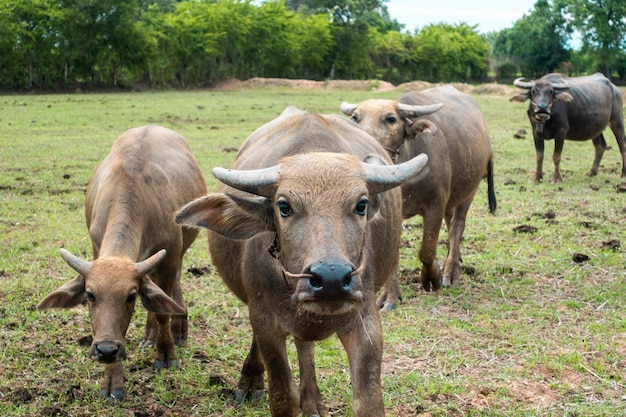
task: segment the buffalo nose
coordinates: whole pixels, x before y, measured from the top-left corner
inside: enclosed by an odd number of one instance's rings
[[[116,343],[112,342],[102,342],[95,345],[95,347],[97,354],[97,360],[106,362],[115,361],[120,350],[120,346]]]
[[[538,106],[538,110],[545,111],[549,110],[548,109],[548,107],[547,103],[540,103]]]
[[[333,295],[337,295],[343,293],[353,291],[354,281],[353,276],[354,268],[352,264],[348,262],[336,259],[329,259],[320,261],[313,264],[307,271],[311,276],[308,283],[311,290],[318,296]]]

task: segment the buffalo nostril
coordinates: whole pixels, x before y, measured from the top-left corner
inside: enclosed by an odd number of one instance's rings
[[[352,274],[349,274],[343,278],[343,282],[342,283],[345,290],[351,290],[352,288],[353,283]]]
[[[314,289],[319,289],[323,288],[323,279],[320,277],[316,275],[313,275],[309,280],[309,285]]]
[[[119,350],[119,345],[112,343],[104,343],[96,345],[96,350],[100,359],[105,359],[114,357],[118,354]]]

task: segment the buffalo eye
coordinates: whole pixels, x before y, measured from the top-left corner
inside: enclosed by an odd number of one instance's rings
[[[90,291],[86,291],[85,294],[86,297],[89,302],[95,302],[95,295]]]
[[[291,207],[287,201],[282,200],[277,202],[277,204],[281,217],[285,218],[288,217],[292,216],[294,213]]]
[[[352,120],[357,123],[359,122],[359,118],[357,114],[353,114],[351,117]]]
[[[393,124],[397,123],[397,118],[395,116],[391,115],[386,117],[385,122],[389,124]]]
[[[367,206],[369,201],[366,199],[362,199],[362,200],[358,202],[356,206],[355,205],[354,213],[358,215],[363,216],[366,214],[367,210]]]
[[[132,292],[132,293],[128,295],[127,300],[128,303],[134,302],[137,297],[138,293],[136,292]]]

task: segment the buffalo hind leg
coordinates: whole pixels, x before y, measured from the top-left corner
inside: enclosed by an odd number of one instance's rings
[[[460,276],[460,267],[461,257],[460,246],[465,227],[466,217],[472,202],[475,192],[470,197],[453,209],[451,217],[446,216],[448,228],[448,254],[444,268],[442,283],[443,287],[449,287],[458,284]]]
[[[602,133],[601,135],[591,140],[594,146],[595,152],[595,157],[591,169],[587,174],[587,176],[593,176],[597,175],[603,154],[607,147],[607,143]]]
[[[422,287],[427,291],[436,291],[441,288],[442,278],[441,272],[436,262],[436,256],[439,234],[443,219],[443,208],[438,205],[432,205],[425,211],[423,222],[424,224],[423,237],[418,255],[422,264],[421,277]]]
[[[260,398],[264,392],[264,381],[263,379],[265,368],[255,339],[253,339],[250,350],[244,362],[241,373],[240,379],[234,394],[236,402],[240,404],[247,398],[254,400]]]

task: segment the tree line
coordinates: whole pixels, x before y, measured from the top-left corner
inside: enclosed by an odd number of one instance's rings
[[[600,71],[623,80],[626,76],[625,36],[626,30],[626,2],[622,0],[538,0],[532,9],[510,28],[484,35],[474,27],[462,22],[457,24],[433,23],[411,33],[390,16],[383,0],[269,0],[260,3],[246,0],[0,0],[0,88],[7,90],[61,90],[83,85],[106,88],[115,87],[181,88],[211,86],[228,78],[274,77],[315,79],[381,79],[395,84],[415,80],[436,82],[483,81],[490,77],[506,79],[522,74],[531,78],[553,70],[576,74]],[[573,36],[581,43],[578,50],[570,46]]]

